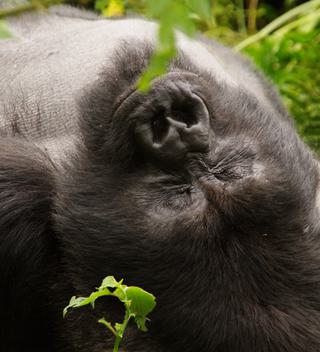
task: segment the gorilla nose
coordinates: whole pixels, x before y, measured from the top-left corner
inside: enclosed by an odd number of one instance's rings
[[[209,114],[201,90],[201,82],[196,75],[189,73],[179,73],[177,72],[168,74],[162,78],[156,80],[147,94],[139,98],[139,103],[133,113],[136,122],[134,131],[136,140],[138,144],[144,153],[165,162],[177,162],[183,160],[188,152],[207,152],[209,148]]]

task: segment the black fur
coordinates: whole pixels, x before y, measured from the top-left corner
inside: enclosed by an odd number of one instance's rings
[[[320,351],[320,267],[318,210],[316,206],[316,191],[318,187],[318,162],[298,137],[276,93],[262,77],[258,76],[270,106],[244,88],[221,83],[214,74],[197,67],[182,51],[169,67],[174,82],[165,77],[156,79],[150,92],[144,95],[135,91],[135,85],[153,50],[149,43],[137,42],[122,42],[113,58],[102,70],[98,81],[90,82],[79,99],[79,134],[74,145],[59,160],[39,143],[17,136],[3,138],[0,143],[0,257],[1,351],[99,352],[112,350],[112,339],[96,321],[102,316],[118,321],[123,315],[121,306],[115,301],[101,300],[95,310],[88,309],[73,311],[64,322],[61,313],[71,295],[88,295],[105,275],[113,275],[131,285],[139,285],[157,296],[157,306],[151,317],[149,333],[140,333],[131,325],[123,342],[124,350],[132,352],[183,352],[195,351],[228,352],[314,352]],[[177,163],[167,162],[147,151],[135,132],[140,123],[144,123],[175,103],[167,93],[174,92],[178,100],[193,93],[205,103],[210,119],[207,151],[188,152]],[[234,55],[233,59],[252,73],[247,63]],[[178,114],[177,121],[186,118],[184,114]]]
[[[60,327],[55,325],[50,317],[56,317],[58,308],[56,298],[51,296],[50,292],[58,278],[57,274],[59,259],[57,245],[53,234],[51,217],[54,188],[54,180],[51,173],[52,166],[45,155],[31,144],[14,138],[8,138],[0,141],[0,202],[1,206],[0,215],[0,226],[1,230],[0,245],[0,262],[1,270],[0,275],[1,289],[0,293],[1,321],[0,332],[1,350],[8,351],[54,350],[50,336]],[[34,332],[38,331],[36,338]]]

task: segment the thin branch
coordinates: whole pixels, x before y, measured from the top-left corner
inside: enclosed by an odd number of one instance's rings
[[[320,9],[317,10],[306,15],[282,27],[274,32],[273,35],[278,38],[282,37],[287,33],[292,30],[311,22],[315,21],[320,18]]]
[[[308,12],[320,6],[320,0],[313,0],[296,7],[282,15],[270,23],[257,33],[249,37],[241,42],[234,48],[239,51],[250,45],[251,45],[263,39],[290,20],[306,12]]]
[[[246,23],[245,16],[245,9],[244,0],[237,0],[238,9],[237,10],[237,19],[239,31],[243,33],[247,33]]]

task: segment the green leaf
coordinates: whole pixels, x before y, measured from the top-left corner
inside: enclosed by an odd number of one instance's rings
[[[147,315],[155,308],[156,304],[154,295],[153,295],[146,291],[138,287],[133,286],[129,286],[125,291],[128,299],[132,302],[130,308],[132,313],[138,315],[145,316]]]
[[[127,299],[131,301],[130,310],[131,314],[133,314],[134,318],[139,329],[143,331],[147,331],[145,324],[147,319],[147,315],[152,312],[156,305],[155,298],[153,295],[142,289],[134,286],[129,286],[126,290]]]
[[[103,289],[95,292],[94,292],[88,297],[78,297],[73,296],[70,301],[68,306],[64,308],[63,313],[64,318],[70,308],[78,308],[89,304],[94,308],[95,301],[99,298],[99,297],[112,295],[112,293],[106,288]]]
[[[189,8],[201,18],[208,20],[211,16],[211,7],[210,0],[185,0],[186,3]]]
[[[148,331],[147,327],[146,326],[146,321],[148,320],[150,320],[145,317],[139,316],[135,316],[134,318],[137,325],[140,330],[144,332]]]
[[[121,287],[115,288],[117,289],[113,291],[113,296],[117,297],[120,301],[125,303],[126,301],[127,303],[127,298],[125,292],[126,291],[124,291],[127,286],[123,285]]]
[[[11,38],[12,36],[7,27],[4,21],[2,20],[0,20],[0,39],[4,39]]]
[[[109,3],[109,0],[96,0],[94,4],[94,6],[95,10],[100,12],[102,13],[107,7]]]
[[[175,30],[178,29],[191,36],[195,33],[194,15],[200,16],[209,15],[210,13],[210,5],[209,0],[175,0],[177,1],[165,0],[158,1],[150,0],[146,0],[147,10],[147,15],[152,18],[160,19],[159,23],[158,38],[158,45],[150,61],[147,69],[140,78],[138,84],[138,88],[144,92],[148,90],[153,79],[166,73],[170,63],[175,56],[177,52],[175,37]]]
[[[146,92],[149,88],[152,80],[155,78],[165,74],[171,59],[176,55],[176,48],[169,48],[167,49],[160,49],[155,52],[151,58],[148,69],[143,73],[139,80],[138,85],[139,89],[143,92]]]
[[[125,14],[125,9],[124,2],[121,0],[109,0],[109,3],[107,7],[102,13],[103,15],[107,17],[122,16]]]
[[[114,288],[119,287],[122,283],[123,280],[120,280],[118,283],[113,276],[107,276],[102,282],[100,288],[99,286],[99,290],[102,289],[102,290],[106,288]]]

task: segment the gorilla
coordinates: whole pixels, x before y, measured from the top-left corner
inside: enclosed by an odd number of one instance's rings
[[[67,7],[56,7],[45,13],[29,13],[7,20],[13,37],[0,42],[0,350],[6,352],[112,352],[113,338],[97,320],[102,317],[121,322],[123,308],[115,299],[101,299],[95,308],[74,310],[64,320],[61,313],[72,295],[88,295],[108,274],[124,280],[126,284],[140,286],[157,297],[157,307],[151,315],[147,333],[139,332],[133,325],[129,326],[122,345],[122,352],[320,352],[320,290],[319,163],[316,157],[298,137],[292,121],[271,84],[244,59],[230,49],[201,37],[191,39],[177,31],[178,56],[170,63],[166,74],[153,80],[149,92],[143,93],[136,88],[139,77],[146,67],[156,45],[157,24],[140,18],[100,19],[93,14]]]

